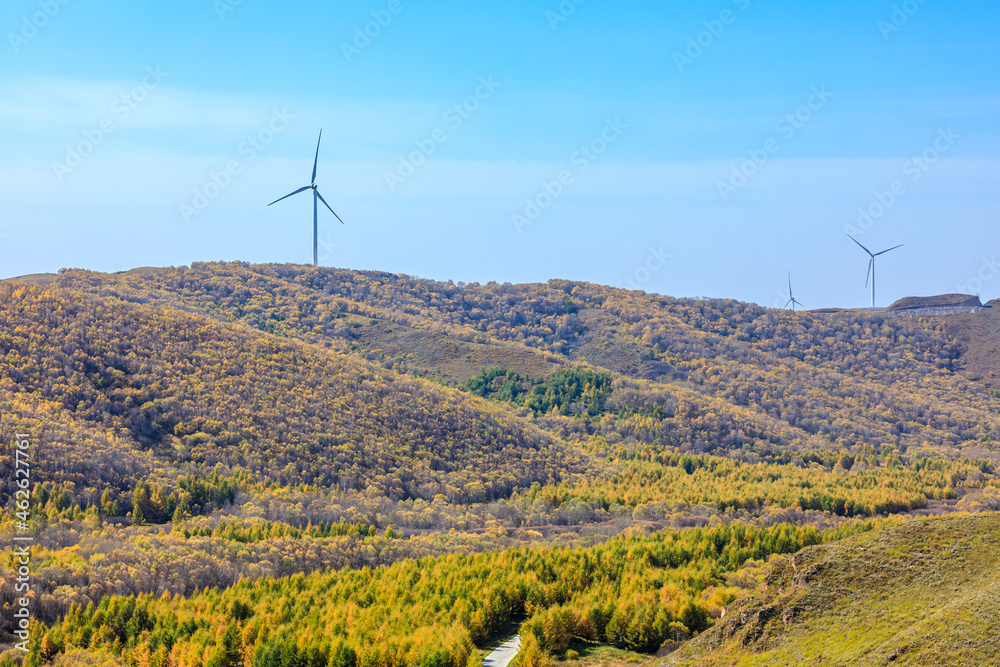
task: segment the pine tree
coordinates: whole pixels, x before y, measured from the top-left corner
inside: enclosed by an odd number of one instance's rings
[[[51,660],[55,653],[55,649],[50,634],[46,633],[42,639],[40,650],[41,657],[46,661]]]
[[[535,635],[528,633],[522,639],[522,645],[520,655],[520,663],[521,667],[548,667],[549,663],[549,659],[545,652],[541,647]]]
[[[177,505],[172,517],[172,523],[177,525],[191,517],[191,512],[186,493],[183,493]]]

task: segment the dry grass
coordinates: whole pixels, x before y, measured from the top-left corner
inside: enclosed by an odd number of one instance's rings
[[[654,660],[650,655],[628,651],[604,645],[578,644],[570,647],[580,655],[577,659],[556,658],[552,660],[552,667],[632,667],[643,664],[649,664]]]
[[[41,273],[37,274],[31,274],[5,279],[5,281],[41,286],[49,285],[55,283],[58,279],[59,275],[51,273]]]
[[[668,658],[664,665],[708,666],[719,665],[848,665],[858,667],[873,665],[1000,665],[1000,515],[913,520],[895,528],[868,533],[834,543],[808,548],[779,562],[756,594],[732,604],[717,625]]]
[[[417,371],[436,380],[462,384],[488,367],[499,366],[513,370],[524,376],[547,377],[560,368],[561,364],[551,361],[545,353],[527,348],[481,344],[464,341],[442,333],[415,328],[384,320],[353,315],[348,317],[356,344],[370,350],[380,350],[389,357],[405,361],[409,372]]]
[[[996,300],[987,304],[987,308],[976,313],[957,315],[946,318],[945,325],[947,333],[956,338],[962,346],[961,370],[971,380],[981,380],[991,387],[1000,387],[1000,301]]]

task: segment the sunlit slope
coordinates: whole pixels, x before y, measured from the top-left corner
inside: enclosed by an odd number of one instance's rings
[[[169,652],[175,665],[186,667],[240,663],[217,661],[216,654],[252,656],[252,665],[418,666],[465,667],[475,664],[474,646],[522,621],[521,634],[546,638],[549,650],[564,651],[571,637],[653,653],[673,633],[705,630],[712,615],[740,591],[723,585],[724,572],[752,557],[759,559],[871,528],[867,524],[826,532],[783,524],[761,529],[744,526],[720,526],[702,531],[666,531],[651,535],[622,535],[592,546],[521,546],[506,550],[407,560],[382,567],[319,572],[253,581],[244,578],[225,591],[210,587],[184,598],[156,593],[124,598],[105,597],[100,604],[69,612],[62,624],[51,631],[68,655],[88,650],[103,655],[128,653],[137,664],[146,656],[158,656],[161,665]]]
[[[444,495],[454,500],[479,501],[506,495],[516,487],[559,480],[584,466],[584,456],[567,450],[557,439],[495,405],[461,392],[386,370],[357,357],[263,334],[256,330],[157,305],[149,306],[107,297],[86,298],[65,289],[8,284],[0,285],[0,389],[9,405],[21,405],[21,414],[39,410],[30,425],[48,459],[38,472],[58,481],[88,472],[87,486],[128,489],[152,467],[221,466],[285,484],[307,483],[375,491],[393,498]],[[96,456],[121,460],[104,471],[91,465]]]
[[[481,369],[499,364],[529,378],[546,375],[567,364],[584,362],[633,379],[624,391],[639,395],[624,401],[613,395],[609,405],[640,402],[647,411],[657,404],[655,433],[675,430],[663,420],[720,419],[731,424],[688,448],[723,453],[747,449],[770,460],[781,450],[872,448],[910,458],[923,455],[987,456],[1000,436],[1000,396],[959,373],[962,347],[938,321],[856,312],[814,314],[777,311],[734,301],[693,301],[566,281],[527,285],[441,283],[399,275],[288,265],[249,265],[230,262],[110,275],[73,271],[60,276],[59,284],[106,298],[171,304],[310,343],[350,348],[380,364],[461,383]],[[735,425],[748,422],[745,412],[781,425],[787,434],[775,439]],[[681,446],[677,438],[653,434],[662,445]],[[618,432],[616,423],[604,430]]]
[[[974,517],[921,520],[819,546],[809,547],[780,563],[755,595],[732,604],[721,621],[666,660],[663,665],[733,666],[798,665],[1000,665],[1000,534],[1000,515],[983,515]]]

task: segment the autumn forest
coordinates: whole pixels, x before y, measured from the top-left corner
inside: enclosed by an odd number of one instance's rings
[[[666,654],[714,625],[729,605],[762,584],[775,558],[929,515],[1000,511],[1000,392],[968,370],[951,321],[854,311],[792,312],[732,301],[680,299],[564,280],[532,285],[442,283],[402,275],[289,265],[210,264],[105,274],[69,268],[58,275],[0,282],[0,425],[8,442],[18,433],[31,436],[32,631],[27,653],[14,649],[15,561],[9,554],[0,575],[0,665],[134,665],[146,667],[463,667],[480,664],[491,641],[520,633],[522,667],[567,661],[583,647],[605,645],[641,655]],[[14,454],[9,446],[0,460],[1,531],[8,544],[19,528]]]

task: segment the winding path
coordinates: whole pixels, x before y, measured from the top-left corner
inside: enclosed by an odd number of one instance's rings
[[[519,636],[513,636],[485,658],[483,662],[483,667],[505,667],[510,663],[520,650],[520,640]]]

